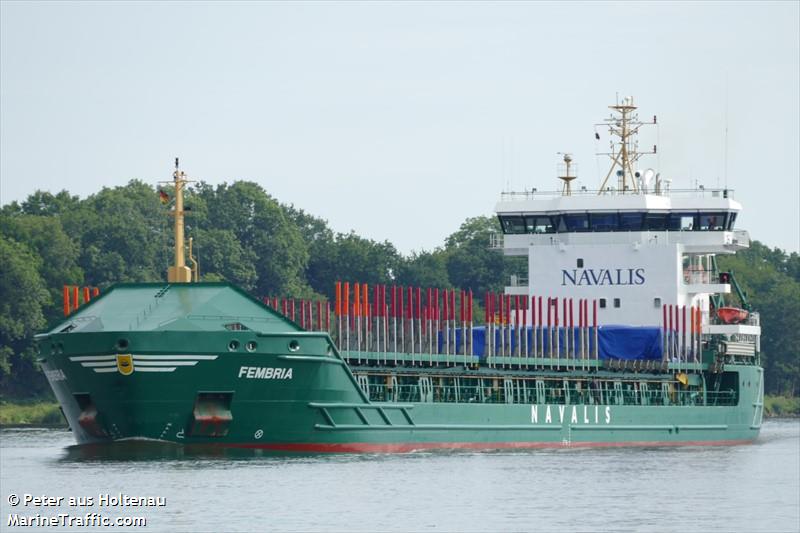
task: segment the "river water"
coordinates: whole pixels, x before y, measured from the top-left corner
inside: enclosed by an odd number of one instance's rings
[[[108,531],[108,527],[77,527],[77,518],[93,524],[92,512],[111,520],[143,517],[147,526],[117,526],[113,530],[150,532],[285,531],[730,531],[800,532],[800,420],[767,420],[756,444],[743,446],[645,449],[576,449],[511,452],[464,452],[312,457],[145,457],[132,460],[67,451],[74,442],[69,431],[52,429],[5,429],[0,432],[0,531],[45,530]],[[118,496],[165,498],[163,506],[114,506]],[[73,527],[22,527],[20,520],[38,515],[63,523],[72,518]],[[56,497],[54,507],[32,497]]]

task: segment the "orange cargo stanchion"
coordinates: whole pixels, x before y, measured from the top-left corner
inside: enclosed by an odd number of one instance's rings
[[[70,306],[70,293],[68,285],[63,285],[63,311],[65,317],[69,315],[71,311]]]
[[[89,302],[91,298],[90,295],[90,288],[88,287],[83,287],[83,300],[84,304],[90,303]]]
[[[77,286],[72,286],[72,305],[73,311],[77,310],[79,306],[79,287]]]

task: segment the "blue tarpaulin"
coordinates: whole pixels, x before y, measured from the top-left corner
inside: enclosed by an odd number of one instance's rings
[[[656,360],[660,360],[663,352],[662,332],[659,327],[608,325],[598,327],[599,355],[601,359]],[[482,358],[486,356],[486,326],[477,326],[472,328],[472,335],[474,354]],[[537,340],[537,351],[541,352],[543,343],[546,356],[550,353],[548,328],[542,327]],[[560,327],[558,331],[561,357],[566,357],[564,352],[565,340],[569,334],[567,329]],[[588,328],[590,358],[595,354],[594,328]],[[455,351],[460,354],[462,349],[462,340],[461,328],[456,328],[456,344]],[[495,353],[500,352],[501,343],[500,330],[496,327],[494,337]],[[532,351],[533,341],[533,328],[529,327],[525,331],[528,349]],[[516,354],[517,335],[515,331],[511,335],[511,353]],[[440,331],[438,338],[438,353],[444,353],[444,337]],[[580,332],[576,327],[571,346],[578,346],[580,342]],[[554,342],[553,357],[560,357],[556,354]],[[455,347],[451,346],[449,351],[453,353]]]
[[[660,327],[638,326],[607,325],[599,327],[599,354],[601,359],[646,360],[661,360],[663,353],[662,331]]]

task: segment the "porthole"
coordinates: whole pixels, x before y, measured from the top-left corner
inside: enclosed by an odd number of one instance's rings
[[[126,338],[121,338],[117,340],[116,346],[117,350],[122,351],[123,351],[127,350],[129,346],[129,342]]]
[[[257,347],[257,343],[254,341],[250,341],[246,343],[245,348],[248,352],[253,352],[255,351]]]
[[[289,342],[288,348],[290,352],[297,352],[300,348],[298,341],[294,340],[293,340]]]
[[[232,352],[238,350],[240,345],[239,341],[235,340],[231,340],[228,345],[228,350]]]

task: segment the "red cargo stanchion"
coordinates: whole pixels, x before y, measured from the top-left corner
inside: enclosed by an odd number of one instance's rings
[[[362,300],[362,304],[360,308],[367,330],[371,330],[370,318],[371,318],[372,307],[369,300],[369,287],[367,283],[362,283],[362,290],[361,294]]]
[[[497,312],[496,309],[496,299],[494,293],[490,292],[488,294],[487,308],[488,310],[488,320],[486,334],[486,340],[488,344],[488,355],[495,356],[496,354],[495,329],[495,323],[496,325],[495,317]]]
[[[554,298],[554,319],[555,341],[555,349],[556,357],[560,359],[561,358],[560,347],[560,333],[559,329],[560,325],[559,318],[559,298]]]
[[[696,357],[697,361],[702,362],[702,309],[698,307],[696,319],[697,350],[697,355]]]
[[[343,307],[341,311],[344,316],[349,316],[350,304],[350,282],[344,282],[342,298],[342,303]]]
[[[449,299],[448,290],[443,288],[443,318],[444,322],[443,327],[444,339],[444,353],[449,355],[449,323],[448,321],[449,317],[448,313]],[[449,366],[449,361],[447,363]]]
[[[599,346],[598,341],[599,339],[597,314],[598,310],[596,298],[593,302],[593,330],[595,357],[596,360],[599,360]]]
[[[668,351],[668,357],[670,361],[672,360],[674,355],[673,346],[673,341],[674,321],[672,308],[672,304],[669,304],[668,316],[669,320],[669,328]]]
[[[573,359],[577,358],[577,351],[575,345],[574,327],[573,304],[573,298],[569,298],[568,307],[568,314],[569,322],[568,320],[567,330],[569,337],[569,345],[571,348],[571,356]]]
[[[521,333],[524,344],[522,350],[526,359],[529,355],[529,346],[527,330],[527,309],[528,311],[527,296],[522,301],[524,302],[524,306],[522,308],[522,321],[521,323],[522,333]]]
[[[469,325],[468,348],[470,355],[475,355],[474,347],[473,322],[474,300],[474,296],[471,288],[468,297],[468,302],[467,321]]]
[[[63,285],[63,312],[65,317],[71,313],[70,298],[70,289],[68,285]]]
[[[335,313],[337,317],[342,315],[341,311],[342,299],[342,285],[341,281],[336,281],[335,286]]]
[[[379,315],[380,307],[380,285],[376,284],[373,289],[373,296],[374,300],[373,305],[372,314],[374,318],[379,318],[380,314]]]
[[[686,307],[684,304],[681,311],[682,315],[681,334],[681,345],[682,343],[681,350],[682,356],[684,360],[688,362],[686,350]]]
[[[410,352],[412,355],[412,367],[414,363],[413,355],[415,351],[415,336],[413,315],[414,307],[414,289],[410,285],[407,289],[407,306],[406,313],[408,322],[409,334],[409,340]]]
[[[695,360],[694,355],[695,355],[694,350],[694,306],[692,305],[689,309],[689,353],[693,356],[692,359]]]
[[[674,350],[675,350],[674,354],[677,359],[679,371],[680,371],[680,367],[681,359],[679,343],[679,306],[676,304],[674,307]]]
[[[531,299],[531,353],[534,358],[538,356],[537,349],[538,346],[537,331],[536,296],[532,294]]]
[[[93,287],[92,290],[92,298],[95,298],[99,296],[100,295],[100,291],[98,287]]]
[[[422,342],[421,321],[422,299],[422,289],[418,286],[416,289],[416,303],[415,312],[417,321],[417,343],[420,354],[424,350]],[[429,358],[430,360],[430,353]]]
[[[349,359],[350,341],[350,333],[351,329],[350,322],[350,286],[349,282],[344,282],[341,302],[342,306],[340,310],[342,315],[337,315],[337,323],[339,324],[340,338],[340,348],[346,355]]]
[[[663,336],[662,343],[663,354],[662,355],[662,361],[669,361],[668,352],[668,331],[667,304],[663,304],[662,307]]]
[[[434,298],[433,303],[433,329],[431,333],[434,335],[433,343],[434,345],[434,349],[438,355],[439,352],[438,337],[438,333],[440,330],[440,316],[439,293],[439,289],[434,287],[433,294]]]
[[[72,286],[72,307],[73,311],[77,311],[79,307],[79,287],[77,286]]]

